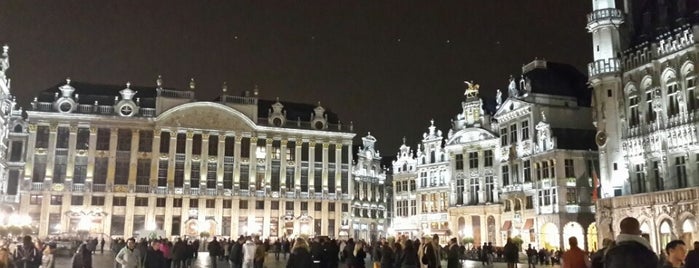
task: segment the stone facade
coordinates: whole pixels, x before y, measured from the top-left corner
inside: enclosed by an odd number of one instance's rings
[[[347,237],[353,232],[350,222],[352,138],[351,126],[341,124],[334,114],[329,113],[321,106],[268,101],[257,98],[257,92],[240,96],[228,95],[225,85],[222,96],[215,102],[194,101],[195,83],[193,79],[188,90],[177,90],[165,88],[160,77],[156,87],[121,87],[70,82],[48,89],[32,102],[32,110],[27,111],[28,137],[26,161],[21,188],[21,210],[35,220],[40,238],[54,234],[84,232],[124,237],[156,231],[166,236],[198,236],[201,232],[230,237],[255,234],[270,238],[301,235],[325,235],[333,237]]]
[[[376,241],[381,237],[385,237],[387,228],[387,213],[386,174],[381,165],[381,157],[378,150],[375,149],[376,138],[369,134],[362,138],[363,145],[360,149],[357,155],[356,164],[352,171],[353,178],[352,179],[354,194],[352,202],[352,225],[355,239],[362,239],[366,241]]]

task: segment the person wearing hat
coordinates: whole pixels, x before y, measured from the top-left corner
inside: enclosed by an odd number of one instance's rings
[[[55,266],[55,262],[54,253],[56,249],[57,246],[55,242],[51,242],[45,248],[42,255],[42,263],[41,268],[54,268]]]

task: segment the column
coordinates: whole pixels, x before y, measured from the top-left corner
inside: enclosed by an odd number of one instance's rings
[[[139,135],[139,129],[132,129],[131,133],[130,156],[129,166],[128,185],[133,188],[136,184],[137,167],[138,155],[138,151]],[[152,181],[152,176],[151,179]]]
[[[322,146],[322,189],[324,193],[324,195],[327,194],[328,190],[328,166],[329,156],[328,158],[329,143],[323,143]],[[323,226],[327,225],[327,218],[325,218],[323,224],[322,223]],[[325,212],[323,215],[327,215]],[[326,233],[328,232],[324,232],[322,233]]]
[[[37,128],[36,124],[28,124],[28,138],[26,141],[26,160],[24,170],[24,179],[31,181],[33,176],[33,170],[35,151],[35,144],[37,133],[36,134]],[[19,188],[23,191],[26,189]]]
[[[67,158],[66,177],[66,182],[73,180],[76,152],[77,133],[78,127],[71,125],[69,128],[69,137],[68,154]]]
[[[223,230],[223,224],[224,226],[223,219],[223,201],[222,197],[218,196],[217,196],[215,200],[214,218],[217,224],[217,228],[216,230],[217,234],[221,235]]]
[[[191,158],[192,158],[193,136],[193,132],[188,130],[186,133],[185,157],[184,168],[184,187],[188,186],[193,187],[190,185],[191,181],[191,167],[192,163]]]
[[[226,137],[224,133],[219,133],[218,136],[218,154],[216,155],[217,161],[217,173],[216,171],[217,176],[216,178],[217,184],[217,188],[222,188],[223,183],[224,169],[224,165],[225,145],[225,141]]]
[[[265,142],[266,153],[265,160],[265,188],[271,190],[271,179],[272,165],[273,143],[273,139],[271,138],[267,138]],[[264,230],[268,230],[266,226]],[[281,156],[280,159],[281,161]]]
[[[169,130],[170,135],[170,139],[168,153],[168,170],[167,181],[168,188],[174,187],[175,166],[176,160],[177,137],[177,131],[173,129]],[[183,219],[181,225],[184,225],[184,219]]]
[[[256,137],[252,137],[251,136],[249,145],[250,149],[249,166],[249,186],[253,186],[254,184],[256,187],[257,167],[257,156],[256,152],[257,146],[257,142],[258,138]],[[255,190],[261,190],[256,188],[255,188]],[[246,190],[248,189],[243,189]]]
[[[172,219],[174,212],[174,199],[171,195],[166,197],[165,211],[163,228],[166,235],[168,237],[172,236]],[[184,225],[183,219],[180,219],[180,226]]]
[[[352,167],[351,165],[352,161],[352,154],[351,141],[346,144],[343,144],[348,146],[347,154],[348,164],[347,162],[348,168],[348,195],[351,200],[351,195],[352,197],[354,192],[351,175]]]
[[[110,128],[110,139],[108,156],[108,160],[107,181],[106,179],[107,185],[113,185],[114,183],[115,172],[116,156],[117,147],[118,129],[116,128]],[[128,224],[128,219],[124,221]],[[133,220],[133,216],[131,219]],[[124,236],[127,237],[129,236]]]
[[[104,210],[109,213],[104,216],[102,220],[103,228],[104,233],[106,233],[110,234],[112,226],[111,225],[113,213],[114,212],[113,205],[113,197],[112,199],[113,194],[109,194],[105,196],[105,200],[104,204],[106,209]]]
[[[200,161],[200,177],[199,179],[200,183],[199,187],[202,189],[207,189],[206,186],[207,179],[208,175],[208,163],[209,161],[208,156],[208,152],[209,134],[207,133],[201,133],[202,137]],[[219,222],[221,221],[216,221]]]
[[[311,141],[309,142],[308,151],[309,158],[308,169],[308,188],[309,196],[311,196],[310,192],[311,193],[315,193],[315,149],[316,143],[315,141]],[[310,229],[313,230],[313,228]]]
[[[134,232],[133,227],[134,217],[134,213],[125,213],[125,224],[124,237],[132,237]],[[126,211],[134,211],[135,203],[135,196],[131,195],[127,195],[126,200]]]
[[[160,156],[160,141],[161,131],[158,129],[154,129],[153,134],[150,157],[151,158],[150,175],[151,179],[150,184],[153,188],[158,186],[158,176]],[[166,208],[167,211],[167,205]]]
[[[189,235],[185,232],[186,228],[186,224],[189,219],[190,201],[189,195],[183,195],[182,198],[182,204],[180,216],[181,216],[180,232],[180,236],[182,236]]]
[[[335,192],[338,197],[342,196],[341,188],[342,184],[342,175],[341,177],[342,171],[342,144],[340,143],[336,143],[335,148],[335,182],[336,180],[335,188],[336,186]],[[336,182],[340,181],[340,183]]]
[[[296,139],[295,157],[296,161],[295,164],[296,166],[295,170],[294,179],[295,184],[294,186],[296,190],[300,190],[301,178],[301,163],[302,145],[304,141],[300,139]]]
[[[287,161],[288,161],[286,156],[287,154],[287,142],[288,142],[286,138],[282,138],[280,142],[281,159],[280,160],[280,187],[288,190],[287,186],[288,187],[289,187],[286,183],[286,171]]]
[[[45,180],[53,180],[53,175],[55,163],[55,158],[57,134],[57,126],[55,123],[50,125],[50,131],[49,135],[47,155],[46,174]]]
[[[91,125],[89,128],[90,133],[89,134],[87,158],[87,171],[86,182],[92,182],[94,177],[95,159],[96,152],[97,136],[97,128]]]
[[[234,154],[234,183],[233,188],[235,189],[239,189],[240,185],[240,171],[241,153],[241,149],[242,137],[237,135],[233,138],[235,139]],[[237,220],[233,222],[236,224]],[[233,231],[237,231],[237,229]]]

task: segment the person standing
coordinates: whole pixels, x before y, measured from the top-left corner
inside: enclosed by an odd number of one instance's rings
[[[652,250],[652,248],[647,240],[640,235],[642,234],[638,220],[632,217],[627,217],[622,220],[620,224],[620,232],[615,241],[616,245],[610,248],[604,257],[604,268],[625,268],[629,267],[640,268],[656,268],[659,262],[657,256]]]
[[[104,238],[105,237],[102,237],[100,243],[100,251],[102,255],[104,252],[104,247],[106,242]]]
[[[14,268],[16,267],[12,261],[12,259],[10,255],[10,253],[7,248],[0,248],[0,268]]]
[[[364,250],[364,242],[361,240],[355,244],[353,254],[353,260],[352,267],[355,268],[365,268],[365,265],[366,253]]]
[[[289,258],[287,263],[286,268],[307,268],[311,267],[312,263],[312,257],[310,252],[310,248],[305,240],[301,238],[297,238],[292,249],[291,250],[291,254]]]
[[[24,236],[23,238],[22,245],[16,248],[14,256],[15,266],[19,268],[38,268],[41,263],[41,257],[40,253],[32,242],[31,236]]]
[[[213,239],[208,245],[209,256],[211,261],[211,264],[213,268],[217,268],[218,259],[222,252],[221,244],[218,241],[216,237],[213,237]]]
[[[699,267],[699,241],[695,241],[693,244],[693,250],[689,251],[685,260],[685,267]]]
[[[580,249],[578,246],[578,242],[576,237],[570,237],[568,240],[570,249],[563,254],[561,260],[561,267],[566,268],[586,268],[590,267],[590,262],[588,254]]]
[[[396,260],[395,253],[395,244],[392,238],[387,240],[389,241],[383,240],[382,243],[380,255],[381,255],[380,263],[380,267],[383,268],[393,268],[393,264],[394,264]]]
[[[129,238],[126,247],[122,248],[116,255],[115,260],[118,264],[120,264],[122,268],[138,268],[140,263],[140,257],[135,249],[136,244],[134,238]]]
[[[254,260],[255,252],[257,247],[252,241],[249,237],[243,246],[242,245],[243,264],[243,268],[254,268]]]
[[[447,268],[460,268],[461,264],[459,259],[460,255],[460,248],[459,246],[456,238],[451,238],[449,242],[447,253]]]
[[[602,243],[603,247],[599,249],[594,253],[590,255],[591,268],[604,268],[604,254],[605,256],[607,250],[612,246],[614,242],[611,239],[605,238]]]
[[[49,243],[49,244],[44,250],[42,256],[42,261],[41,268],[55,268],[55,262],[54,253],[56,249],[57,245],[54,243]]]
[[[665,250],[667,257],[664,263],[663,262],[661,268],[671,268],[692,267],[688,266],[682,265],[687,255],[687,249],[685,243],[681,240],[673,240],[666,245]]]
[[[88,249],[88,244],[86,243],[82,243],[79,248],[75,255],[73,257],[73,263],[72,267],[75,268],[92,268],[92,253],[93,252]]]
[[[256,244],[256,247],[254,255],[254,265],[253,263],[254,268],[263,268],[265,258],[266,254],[266,247],[262,242],[258,240]]]
[[[507,241],[503,249],[504,258],[508,268],[514,268],[518,262],[519,256],[519,249],[517,245],[513,243],[511,238],[508,237]]]
[[[172,260],[174,264],[173,267],[176,268],[182,268],[186,267],[187,254],[188,250],[186,242],[185,242],[180,238],[178,238],[173,246],[171,250],[171,254]]]
[[[312,267],[313,268],[321,268],[322,263],[321,265],[322,257],[323,253],[322,246],[318,237],[315,237],[311,243],[310,246],[310,250],[312,257],[313,262]]]
[[[232,268],[240,268],[242,267],[243,259],[243,249],[242,247],[243,243],[243,239],[241,236],[236,242],[232,243],[231,242],[230,256],[229,256],[232,266]]]
[[[528,258],[528,267],[534,268],[536,267],[537,259],[537,254],[538,256],[536,249],[531,246],[529,243],[528,248],[526,251],[526,254]]]
[[[152,241],[150,246],[146,252],[144,259],[144,267],[151,268],[165,268],[165,260],[163,255],[160,250],[160,246],[158,241]]]

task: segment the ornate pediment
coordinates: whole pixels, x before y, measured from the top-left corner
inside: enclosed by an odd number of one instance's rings
[[[530,104],[524,101],[518,99],[512,98],[508,98],[497,110],[493,117],[502,123],[507,121],[525,114],[525,113],[529,112],[530,108]]]
[[[240,112],[232,108],[217,103],[207,102],[197,102],[193,103],[189,103],[174,107],[160,115],[156,120],[156,126],[163,127],[174,127],[219,130],[254,131],[256,125],[253,121]]]
[[[452,145],[470,143],[479,141],[483,141],[492,139],[496,139],[495,135],[483,129],[479,128],[466,128],[455,133],[449,138],[446,144],[448,145]]]

